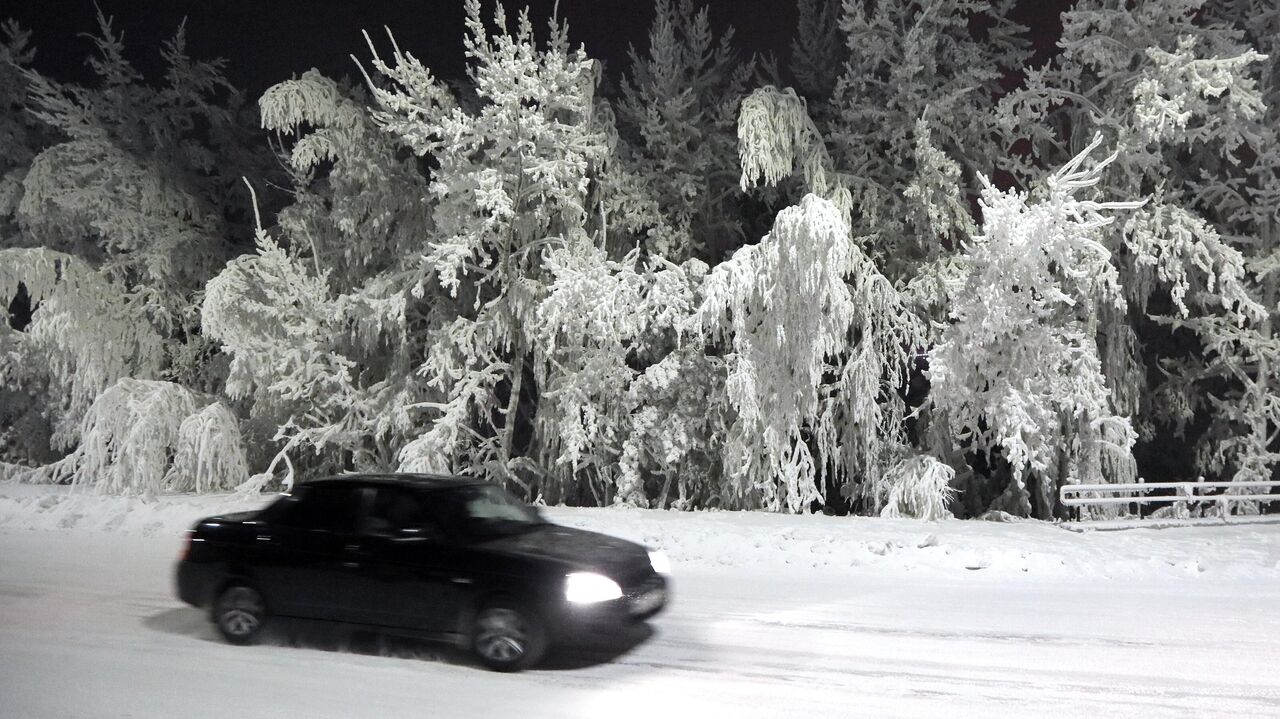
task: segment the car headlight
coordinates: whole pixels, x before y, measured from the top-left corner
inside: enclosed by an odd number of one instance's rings
[[[655,572],[662,574],[669,574],[671,570],[671,565],[667,556],[662,551],[649,551],[648,554],[651,565]]]
[[[588,572],[575,572],[567,576],[565,588],[565,597],[569,602],[578,603],[595,603],[613,600],[623,597],[620,586],[614,581],[602,575]]]

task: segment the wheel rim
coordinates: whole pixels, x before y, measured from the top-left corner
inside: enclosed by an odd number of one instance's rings
[[[247,587],[235,587],[224,593],[221,605],[220,620],[225,630],[232,635],[241,637],[251,635],[260,625],[264,608],[260,595],[255,591]]]
[[[527,649],[528,629],[524,619],[518,612],[508,609],[490,609],[484,611],[477,620],[478,632],[476,642],[476,647],[481,656],[489,660],[502,663],[508,663],[516,661],[522,657]]]

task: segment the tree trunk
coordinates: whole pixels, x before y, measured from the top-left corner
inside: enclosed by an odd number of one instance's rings
[[[501,458],[504,471],[509,477],[511,473],[509,467],[512,457],[511,453],[523,381],[524,365],[524,357],[523,352],[517,352],[512,366],[512,370],[510,394],[504,416],[504,423],[501,444]]]
[[[1270,392],[1269,383],[1270,368],[1268,354],[1264,349],[1258,355],[1258,362],[1253,397],[1254,408],[1251,429],[1255,445],[1263,452],[1269,452],[1269,419],[1267,411],[1267,400]],[[1265,345],[1273,336],[1273,326],[1272,315],[1276,302],[1276,284],[1274,275],[1269,275],[1263,278],[1263,300],[1266,316],[1259,330]],[[1260,256],[1268,256],[1275,248],[1275,228],[1271,226]],[[1271,462],[1267,461],[1258,469],[1263,470],[1270,468]],[[1269,479],[1269,477],[1259,476],[1253,479]]]

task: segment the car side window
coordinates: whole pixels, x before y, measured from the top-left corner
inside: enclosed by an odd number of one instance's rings
[[[360,505],[361,496],[357,488],[346,486],[313,486],[300,493],[293,504],[280,513],[276,520],[281,525],[304,529],[349,533],[354,530],[357,511]]]
[[[424,499],[420,493],[405,488],[381,486],[377,488],[366,520],[365,531],[370,534],[379,535],[393,535],[406,529],[425,528],[432,528],[434,524],[429,517]]]

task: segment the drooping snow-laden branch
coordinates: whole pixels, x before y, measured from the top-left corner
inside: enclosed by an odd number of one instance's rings
[[[810,117],[804,100],[790,88],[780,90],[770,85],[754,91],[742,101],[738,122],[739,153],[742,170],[740,183],[743,192],[757,185],[775,185],[798,169],[808,191],[829,200],[847,217],[851,209],[852,199],[847,188],[841,183],[820,132]]]
[[[44,248],[0,249],[0,304],[7,305],[17,294],[21,285],[36,308],[26,332],[12,335],[18,342],[17,354],[0,356],[0,379],[15,387],[22,376],[37,367],[49,374],[58,404],[49,408],[54,428],[53,443],[67,450],[78,442],[81,422],[94,400],[105,390],[123,377],[148,378],[158,375],[164,356],[162,339],[150,323],[143,308],[144,299],[130,293],[79,258]]]
[[[1123,308],[1125,302],[1119,276],[1099,233],[1121,213],[1141,207],[1143,202],[1090,200],[1077,196],[1097,184],[1115,155],[1089,165],[1101,138],[1097,136],[1091,144],[1046,180],[1046,198],[1033,203],[1025,193],[1000,191],[988,183],[982,199],[983,233],[973,237],[958,260],[961,269],[950,289],[950,321],[930,355],[932,398],[971,449],[988,452],[998,449],[1012,469],[1012,477],[997,507],[1020,515],[1053,516],[1058,484],[1133,479],[1133,462],[1129,452],[1135,438],[1128,418],[1114,415],[1097,345],[1099,315],[1106,307]]]
[[[896,393],[918,348],[924,345],[924,327],[853,241],[842,213],[832,202],[810,194],[797,205],[779,213],[772,232],[757,245],[744,248],[707,275],[701,305],[686,324],[686,332],[705,341],[728,345],[726,388],[737,417],[725,448],[725,465],[741,504],[794,512],[821,496],[815,482],[826,462],[832,474],[843,479],[858,471],[874,487],[900,442],[901,401]],[[816,460],[805,439],[812,435],[822,454]],[[826,378],[829,373],[839,377],[833,384]]]
[[[83,420],[78,444],[72,453],[55,463],[27,472],[29,476],[47,481],[67,480],[75,484],[90,486],[103,493],[153,495],[163,491],[191,492],[228,490],[246,481],[248,470],[238,423],[234,415],[217,400],[199,395],[171,382],[131,379],[126,376],[98,395]]]

